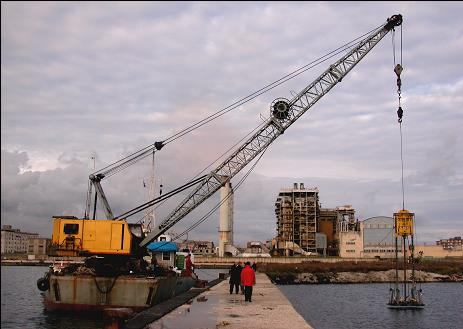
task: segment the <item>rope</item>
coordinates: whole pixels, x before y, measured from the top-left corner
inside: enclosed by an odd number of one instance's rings
[[[404,173],[404,167],[403,162],[404,164],[403,157],[403,147],[402,128],[402,124],[403,123],[399,122],[400,136],[400,141],[401,159],[401,174],[402,192],[402,202],[403,210],[405,210],[404,201],[404,176],[403,171]]]

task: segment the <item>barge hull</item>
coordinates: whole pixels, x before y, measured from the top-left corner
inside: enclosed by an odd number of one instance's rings
[[[44,304],[47,311],[101,311],[109,307],[124,307],[133,309],[135,311],[143,310],[188,290],[195,285],[196,280],[191,277],[179,277],[175,276],[161,277],[139,277],[123,276],[111,278],[109,277],[96,277],[89,275],[78,275],[74,276],[70,275],[62,276],[51,275],[49,281],[49,289],[44,292]]]

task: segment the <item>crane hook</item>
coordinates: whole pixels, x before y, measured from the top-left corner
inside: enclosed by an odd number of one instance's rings
[[[403,112],[402,107],[401,109],[400,105],[397,111],[398,118],[398,122],[400,123],[402,122]]]

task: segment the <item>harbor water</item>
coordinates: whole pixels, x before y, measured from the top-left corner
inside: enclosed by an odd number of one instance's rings
[[[425,307],[421,310],[400,310],[388,309],[386,305],[389,295],[390,283],[370,283],[368,284],[332,284],[310,285],[283,285],[279,287],[295,308],[311,326],[317,329],[330,329],[334,328],[353,329],[363,328],[376,329],[388,328],[432,329],[442,328],[451,329],[462,328],[463,318],[462,298],[463,290],[463,283],[427,283],[421,285]]]
[[[311,326],[317,329],[347,328],[431,328],[460,328],[463,321],[463,313],[461,307],[461,297],[463,293],[463,283],[430,283],[422,285],[426,306],[424,310],[391,310],[386,308],[390,284],[284,285],[279,287],[295,308]],[[36,286],[37,279],[47,271],[47,267],[35,266],[1,266],[1,328],[21,328],[70,329],[79,328],[94,329],[103,327],[102,318],[83,314],[55,314],[44,311],[41,293]],[[227,270],[205,269],[194,270],[202,280],[212,280],[218,277],[218,273]]]

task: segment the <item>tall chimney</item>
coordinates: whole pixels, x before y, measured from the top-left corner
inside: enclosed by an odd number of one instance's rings
[[[229,180],[220,190],[220,214],[219,237],[219,257],[225,257],[225,248],[227,244],[233,245],[233,190],[231,186],[231,182]]]

